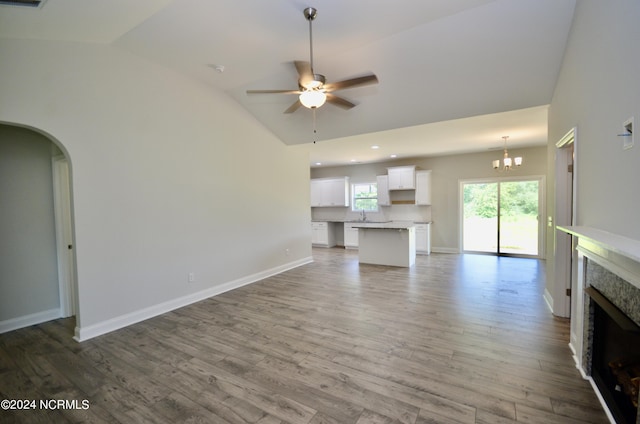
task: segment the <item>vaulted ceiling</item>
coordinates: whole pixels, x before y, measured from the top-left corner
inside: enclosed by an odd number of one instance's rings
[[[546,144],[546,112],[552,96],[568,36],[576,0],[348,0],[107,0],[48,0],[39,9],[0,6],[0,37],[61,40],[95,43],[105,43],[173,69],[228,94],[285,143],[291,145],[315,142],[310,161],[331,164],[348,163],[359,150],[367,149],[361,160],[379,160],[390,153],[419,156],[477,151],[500,147],[502,135],[509,135],[510,148]],[[349,111],[327,104],[318,109],[314,121],[312,112],[304,107],[291,114],[282,113],[296,100],[295,95],[277,94],[246,95],[248,89],[297,89],[297,75],[293,60],[309,60],[309,27],[302,10],[311,5],[319,10],[313,25],[314,68],[331,82],[375,72],[380,84],[342,90],[336,93],[358,105]],[[370,152],[370,144],[385,146],[380,152]]]

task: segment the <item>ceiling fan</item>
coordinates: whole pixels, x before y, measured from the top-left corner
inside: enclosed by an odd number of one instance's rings
[[[373,74],[363,76],[331,83],[327,83],[324,75],[314,73],[313,60],[312,21],[317,17],[317,9],[310,7],[304,9],[303,13],[309,24],[310,58],[310,62],[302,61],[293,61],[299,76],[298,83],[298,90],[247,90],[247,94],[298,94],[298,99],[283,113],[294,113],[300,106],[304,106],[310,109],[315,109],[321,106],[326,102],[333,104],[344,109],[351,109],[357,105],[332,93],[336,91],[361,86],[378,83],[377,77]]]

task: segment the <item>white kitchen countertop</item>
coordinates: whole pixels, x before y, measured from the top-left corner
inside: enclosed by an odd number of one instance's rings
[[[411,223],[416,224],[432,224],[433,221],[378,221],[371,221],[349,220],[327,219],[312,219],[311,223],[312,222],[328,222],[337,223],[360,224],[383,224],[396,222],[397,223],[399,222],[403,224],[407,224]]]
[[[415,226],[414,221],[392,221],[388,222],[359,222],[352,226],[353,228],[374,229],[392,229],[396,230],[414,228]]]

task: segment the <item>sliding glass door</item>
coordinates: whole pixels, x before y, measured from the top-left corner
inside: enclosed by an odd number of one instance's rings
[[[466,181],[461,182],[462,206],[462,237],[463,251],[468,252],[489,253],[502,255],[533,256],[537,257],[541,256],[542,243],[540,219],[540,205],[542,198],[542,178],[537,179]]]

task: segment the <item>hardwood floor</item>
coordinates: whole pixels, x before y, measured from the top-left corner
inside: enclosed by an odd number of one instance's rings
[[[553,318],[543,301],[544,261],[472,255],[421,255],[412,269],[357,264],[357,252],[335,248],[313,250],[315,262],[236,290],[80,344],[71,339],[73,320],[60,320],[0,335],[0,399],[88,400],[90,408],[10,411],[0,411],[0,422],[176,423],[181,422],[226,423],[359,423],[604,423],[608,422],[588,382],[581,379],[568,350],[568,320]]]

